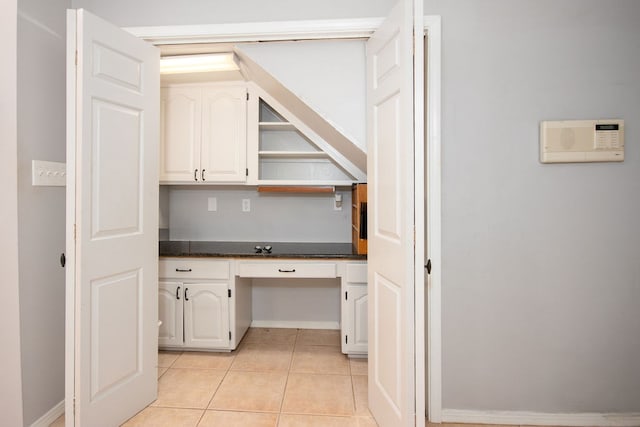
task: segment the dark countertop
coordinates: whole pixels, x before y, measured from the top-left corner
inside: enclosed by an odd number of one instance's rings
[[[359,255],[354,252],[351,243],[275,242],[229,242],[207,241],[159,241],[159,257],[206,257],[259,258],[296,258],[307,259],[318,258],[367,260],[367,255]],[[256,253],[255,246],[263,247],[270,244],[273,248],[271,253]]]

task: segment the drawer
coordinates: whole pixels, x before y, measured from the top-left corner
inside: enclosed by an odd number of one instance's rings
[[[288,277],[297,278],[337,278],[336,264],[324,262],[308,263],[284,262],[263,262],[259,263],[253,262],[242,262],[238,263],[238,276],[243,277],[268,278],[284,278]]]
[[[221,279],[225,280],[230,278],[230,261],[226,260],[194,259],[184,258],[159,259],[159,278],[175,278],[198,279]]]
[[[346,282],[353,283],[367,283],[368,279],[367,278],[367,264],[346,264]]]

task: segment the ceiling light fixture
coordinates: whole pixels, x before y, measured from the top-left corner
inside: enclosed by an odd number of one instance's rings
[[[234,54],[230,52],[228,53],[220,53],[201,55],[189,55],[165,57],[161,58],[160,63],[160,70],[161,74],[168,74],[191,73],[219,71],[229,71],[240,70],[234,59]]]

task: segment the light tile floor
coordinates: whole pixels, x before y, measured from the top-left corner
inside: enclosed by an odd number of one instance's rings
[[[258,328],[250,328],[237,350],[229,353],[159,351],[158,364],[158,399],[123,425],[127,427],[140,426],[241,427],[302,427],[307,426],[330,427],[377,427],[367,407],[367,359],[350,359],[340,353],[340,331]]]

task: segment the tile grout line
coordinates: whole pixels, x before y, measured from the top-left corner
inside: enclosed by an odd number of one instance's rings
[[[280,406],[277,417],[276,426],[280,426],[281,417],[287,390],[287,387],[289,379],[289,375],[290,375],[298,339],[299,334],[301,329],[296,328],[296,333],[290,359],[288,368],[283,392]]]
[[[202,416],[198,423],[199,424],[202,418],[211,405],[216,394],[218,392],[227,376],[231,370],[231,368],[237,356],[237,354],[233,356],[233,359],[225,371],[225,373],[218,384],[213,393],[205,409],[205,412],[203,412]]]

